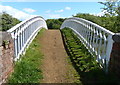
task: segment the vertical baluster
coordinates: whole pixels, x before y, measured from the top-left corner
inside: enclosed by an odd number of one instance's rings
[[[28,33],[29,25],[26,30],[26,41],[27,43],[28,35],[29,31]]]
[[[85,39],[88,39],[88,43],[90,44],[90,33],[91,35],[90,26],[92,25],[88,24],[88,28],[86,28],[87,32],[86,36],[87,34],[87,38]]]
[[[30,37],[32,33],[31,32],[31,31],[33,27],[33,23],[31,24],[30,33]]]
[[[32,25],[31,23],[29,30],[29,34],[28,38],[30,38],[31,34]]]
[[[34,31],[33,27],[31,30],[31,34],[34,32],[33,29]]]
[[[38,27],[38,21],[36,21],[36,30]]]
[[[32,34],[32,28],[30,28],[30,37]]]
[[[26,35],[27,26],[25,29],[25,45],[26,43],[27,33]]]
[[[32,28],[32,24],[31,23],[29,30],[29,34],[28,38],[29,38],[31,34],[30,33],[30,29]]]
[[[17,40],[16,38],[17,42],[17,57],[18,59],[19,47],[19,37],[17,33]],[[18,32],[18,29],[17,30]]]
[[[34,26],[34,22],[31,27],[30,34],[31,36],[32,34],[32,29],[34,28],[33,24]]]
[[[24,30],[22,30],[22,48],[24,45]]]
[[[95,55],[97,55],[97,37],[96,28],[95,26],[94,33],[94,43],[95,51]]]
[[[90,50],[92,51],[93,46],[92,45],[93,33],[92,29],[92,25],[91,25],[89,30],[90,32]]]
[[[33,27],[33,31],[35,31],[36,27],[36,23],[34,23]]]
[[[102,56],[103,54],[102,59],[105,59],[106,54],[105,56],[106,50],[106,45],[107,39],[105,33],[106,35],[105,31],[103,34],[103,38],[104,42],[103,40],[103,45]],[[103,62],[104,62],[104,61],[103,60]]]
[[[18,30],[17,34],[18,33],[17,37],[18,49],[18,58],[19,58],[20,46],[20,35],[19,31],[20,31],[18,27],[17,32]]]
[[[21,52],[21,27],[23,26],[20,26],[19,29],[19,52]]]
[[[88,43],[89,41],[89,36],[90,32],[87,31],[90,30],[85,28],[86,30],[86,35],[85,33],[86,37],[85,37],[87,41]]]
[[[17,57],[17,35],[16,37],[17,31],[15,29],[14,34],[14,46],[15,58]]]
[[[36,23],[35,21],[33,25],[32,23],[32,25],[34,29],[34,32],[37,28],[36,27]]]
[[[24,45],[26,42],[26,27],[24,30]]]
[[[21,30],[21,51],[22,49],[23,45],[22,47],[23,39],[22,38],[23,38],[22,34],[23,36],[22,28]]]
[[[37,24],[37,20],[34,25],[35,27],[35,31],[38,27]]]
[[[19,35],[19,51],[20,49],[19,53],[21,50],[21,32]]]
[[[103,35],[101,43],[102,41],[102,51],[101,56],[102,62],[105,68],[105,54],[106,42],[105,32],[103,32]]]
[[[34,25],[35,27],[35,31],[38,27],[37,24],[37,20]]]
[[[98,47],[98,41],[99,37],[97,36],[99,36],[97,26],[96,28],[96,49],[97,61],[98,59],[98,49],[99,45]]]
[[[28,33],[29,25],[26,29],[26,42],[28,38]]]
[[[22,43],[21,45],[21,27],[20,27],[19,31],[19,35],[20,39],[19,37],[20,47],[20,53],[21,51],[22,45],[21,47]]]
[[[93,40],[92,41],[92,45],[93,49],[92,49],[95,54],[95,27],[93,26],[92,30],[93,28],[93,37],[92,35]]]
[[[98,50],[98,57],[100,63],[101,61],[101,50],[102,38],[101,30],[99,30],[99,37]]]
[[[29,39],[30,35],[31,23],[27,29],[27,33],[28,33],[27,37],[27,41]]]
[[[32,28],[34,33],[34,28],[36,28],[35,25],[35,21],[33,25],[32,23]],[[32,33],[31,32],[31,34],[32,34]]]
[[[29,40],[30,33],[31,25],[30,25],[27,32],[28,32],[27,40],[28,38]]]

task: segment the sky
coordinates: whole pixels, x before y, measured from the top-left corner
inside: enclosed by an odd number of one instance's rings
[[[25,1],[18,2],[20,1],[16,2],[7,2],[9,0],[6,0],[6,2],[2,2],[0,4],[0,12],[6,12],[14,17],[19,19],[20,20],[24,20],[28,18],[36,15],[41,16],[46,19],[64,18],[67,17],[67,18],[78,13],[88,13],[101,16],[103,13],[101,8],[105,7],[104,6],[97,2],[76,2],[78,1],[74,2],[36,2],[38,1],[32,2],[26,2],[28,1],[24,2]]]

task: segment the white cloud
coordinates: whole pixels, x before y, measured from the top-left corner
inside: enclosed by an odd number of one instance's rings
[[[31,15],[19,10],[14,8],[10,6],[6,6],[0,5],[0,12],[5,12],[20,20],[24,20],[30,17],[31,17],[36,15]]]
[[[54,12],[59,12],[59,13],[64,11],[62,8],[61,10],[57,10]]]
[[[66,10],[71,10],[71,7],[65,7]]]
[[[52,12],[50,11],[52,10],[48,10],[44,12],[49,13]]]
[[[31,13],[35,12],[37,10],[34,10],[30,8],[24,8],[23,10],[26,12]]]

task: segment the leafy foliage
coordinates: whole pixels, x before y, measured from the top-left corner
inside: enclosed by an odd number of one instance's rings
[[[59,29],[62,24],[64,20],[65,19],[60,18],[58,19],[47,19],[46,23],[47,21],[47,25],[49,29]]]
[[[14,18],[10,15],[4,12],[1,14],[0,27],[0,31],[6,31],[11,28],[17,24],[21,22],[22,21],[17,20],[19,19]]]
[[[116,31],[114,32],[120,32],[120,1],[116,0],[112,1],[114,0],[107,1],[109,0],[106,0],[106,2],[98,2],[104,5],[104,9],[103,7],[102,9],[108,12],[105,14],[107,18],[108,17],[109,17],[111,22],[114,22],[112,23],[114,24],[110,23],[109,26],[111,24],[112,27],[110,27],[114,30]]]

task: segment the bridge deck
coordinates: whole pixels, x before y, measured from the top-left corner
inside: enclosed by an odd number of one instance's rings
[[[65,77],[68,71],[68,63],[66,62],[67,56],[66,51],[65,51],[62,39],[61,34],[59,30],[46,30],[42,37],[40,41],[41,41],[42,51],[44,55],[43,64],[42,66],[44,79],[43,80],[42,82],[45,83],[59,83],[72,82],[72,80],[69,81],[65,79]]]

